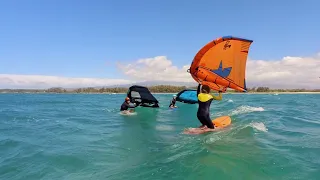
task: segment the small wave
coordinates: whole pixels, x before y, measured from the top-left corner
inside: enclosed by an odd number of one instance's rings
[[[102,108],[102,110],[107,112],[110,113],[115,113],[119,112],[119,109],[117,108]]]
[[[111,109],[105,108],[104,110],[108,112],[113,112],[113,110]]]
[[[194,153],[193,151],[189,150],[190,151],[186,151],[175,153],[171,156],[163,160],[163,163],[167,163],[175,161],[189,155]]]
[[[234,100],[230,99],[226,102],[234,102],[232,101]]]
[[[210,136],[209,138],[205,140],[205,144],[206,143],[210,144],[220,140],[223,138],[220,136]]]
[[[224,112],[217,112],[209,114],[213,117],[218,116],[223,116],[224,114]]]
[[[265,127],[264,123],[260,122],[254,122],[249,125],[250,126],[255,129],[259,131],[267,132],[268,130],[266,126]]]
[[[174,127],[170,125],[160,125],[156,126],[156,129],[162,131],[170,131],[174,130]]]
[[[239,107],[233,111],[232,111],[230,115],[234,115],[247,113],[254,112],[259,112],[264,111],[264,108],[262,107],[257,107],[245,106],[241,106]]]
[[[129,113],[125,113],[119,112],[120,115],[128,116],[137,115],[137,112]]]

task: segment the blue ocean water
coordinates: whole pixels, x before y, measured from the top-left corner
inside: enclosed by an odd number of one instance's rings
[[[200,126],[196,116],[197,104],[192,105],[177,103],[178,109],[172,110],[167,108],[173,95],[155,94],[156,98],[160,101],[160,109],[138,107],[135,115],[129,116],[119,115],[119,108],[125,96],[121,94],[112,95],[104,94],[0,94],[0,179],[20,180],[37,179],[65,179],[69,180],[82,179],[111,179],[128,179],[132,180],[149,179],[256,179],[320,179],[320,94],[225,94],[222,101],[214,101],[211,106],[211,118],[223,115],[230,115],[233,122],[230,127],[220,131],[201,135],[190,135],[182,134],[184,128]]]

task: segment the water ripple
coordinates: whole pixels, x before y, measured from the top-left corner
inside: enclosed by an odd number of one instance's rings
[[[119,179],[208,179],[214,177],[218,179],[319,179],[318,168],[320,164],[319,147],[320,134],[319,130],[320,122],[320,95],[269,95],[245,94],[241,95],[225,94],[223,101],[214,101],[211,106],[212,118],[224,115],[231,115],[233,125],[218,132],[199,135],[187,135],[182,133],[184,128],[200,126],[196,116],[197,104],[193,105],[178,103],[179,108],[174,110],[167,109],[172,95],[155,95],[161,104],[160,109],[136,108],[136,116],[125,116],[118,114],[119,107],[125,95],[41,94],[0,94],[0,179]]]

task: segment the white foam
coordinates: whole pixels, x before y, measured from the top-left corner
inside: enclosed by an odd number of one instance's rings
[[[103,109],[108,112],[112,112],[112,110],[107,108]]]
[[[224,112],[214,112],[216,113],[211,113],[211,116],[220,116],[224,115]]]
[[[205,140],[205,143],[210,143],[208,144],[213,143],[222,139],[222,137],[220,136],[210,136],[209,138]]]
[[[157,130],[162,131],[170,131],[174,130],[174,127],[170,125],[157,125],[156,128]]]
[[[137,113],[136,112],[130,113],[125,113],[119,112],[120,115],[128,116],[137,115]]]
[[[232,111],[230,115],[234,115],[247,113],[254,112],[259,112],[264,111],[264,108],[262,107],[257,107],[245,106],[241,106],[236,109]]]
[[[231,99],[229,99],[228,102],[233,102],[233,100]]]
[[[250,124],[251,127],[259,131],[267,132],[268,130],[266,126],[265,127],[264,123],[260,122],[254,122]]]

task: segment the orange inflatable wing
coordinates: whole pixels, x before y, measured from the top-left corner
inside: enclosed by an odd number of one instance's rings
[[[215,90],[219,90],[219,88],[224,87],[230,88],[239,91],[245,92],[246,90],[245,74],[246,70],[246,63],[249,50],[250,46],[253,41],[245,39],[229,36],[224,36],[212,41],[207,44],[198,52],[194,58],[190,68],[189,72],[195,81],[203,85],[209,85],[211,89]]]

